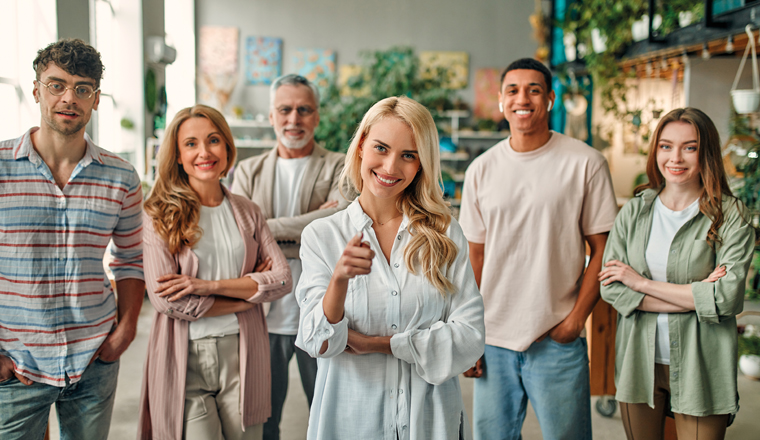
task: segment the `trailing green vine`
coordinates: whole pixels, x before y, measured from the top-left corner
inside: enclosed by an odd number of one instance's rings
[[[647,0],[575,0],[569,2],[565,20],[557,25],[566,33],[574,33],[578,46],[578,57],[582,58],[588,72],[592,76],[595,86],[600,92],[601,104],[605,112],[613,114],[617,118],[623,118],[630,112],[626,105],[627,79],[635,77],[635,72],[624,72],[620,65],[620,57],[633,42],[632,25],[649,12]],[[704,6],[700,0],[670,0],[659,2],[657,11],[662,16],[662,23],[656,31],[663,36],[677,28],[679,12],[691,11],[693,21],[700,21],[704,15]],[[595,52],[593,46],[592,35],[596,30],[606,46],[603,51]]]

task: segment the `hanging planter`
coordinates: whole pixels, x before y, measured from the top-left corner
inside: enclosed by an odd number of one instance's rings
[[[575,33],[571,32],[564,32],[563,36],[563,40],[565,56],[567,62],[574,62],[577,58],[576,43],[577,41]]]
[[[731,90],[732,99],[736,112],[740,114],[746,114],[755,112],[760,104],[760,79],[758,73],[758,65],[754,37],[751,30],[751,25],[746,25],[745,30],[749,37],[749,43],[745,50],[733,84]],[[750,48],[752,55],[753,89],[743,89],[737,90],[737,88]]]
[[[641,41],[646,40],[649,36],[649,15],[645,14],[642,15],[640,20],[635,20],[631,26],[631,36],[633,37],[633,41]]]
[[[591,33],[592,41],[592,45],[594,52],[599,53],[605,52],[607,49],[606,41],[607,43],[607,36],[602,34],[598,28],[594,28]]]

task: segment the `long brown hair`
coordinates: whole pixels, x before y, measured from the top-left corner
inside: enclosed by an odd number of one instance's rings
[[[443,268],[447,269],[454,263],[458,250],[456,244],[445,234],[451,222],[451,215],[448,203],[443,200],[443,193],[441,189],[441,177],[438,134],[433,118],[425,107],[411,99],[402,96],[383,99],[372,106],[364,116],[352,140],[347,153],[346,164],[341,177],[341,188],[347,187],[346,182],[350,183],[357,192],[362,192],[361,161],[359,150],[374,124],[386,118],[395,118],[407,125],[412,131],[414,141],[418,151],[421,169],[410,184],[400,196],[397,202],[398,209],[409,218],[409,229],[412,238],[405,248],[404,257],[407,269],[415,275],[419,266],[422,273],[441,294],[454,292],[456,288],[445,276]]]
[[[651,139],[646,167],[646,172],[649,182],[638,186],[634,191],[635,195],[646,189],[659,190],[665,186],[665,180],[659,169],[656,158],[662,131],[667,124],[679,121],[691,124],[697,133],[697,145],[700,181],[702,188],[699,204],[699,210],[713,221],[706,238],[712,245],[723,242],[718,232],[724,220],[722,200],[723,196],[733,196],[728,183],[723,163],[719,133],[711,119],[699,109],[688,107],[673,110],[664,116],[659,122]]]
[[[166,129],[165,136],[157,154],[158,176],[151,192],[144,204],[144,209],[152,218],[155,231],[167,244],[171,253],[176,253],[184,246],[192,247],[202,237],[202,230],[198,225],[201,203],[196,191],[190,186],[187,174],[179,161],[178,133],[181,125],[190,118],[206,118],[217,128],[226,144],[227,158],[227,165],[220,177],[225,177],[231,166],[235,163],[236,151],[231,131],[223,115],[215,109],[199,104],[179,111]]]

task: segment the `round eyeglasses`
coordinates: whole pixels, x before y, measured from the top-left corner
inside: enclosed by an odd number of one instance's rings
[[[96,89],[92,86],[88,84],[81,84],[73,87],[69,87],[60,82],[52,80],[46,84],[39,80],[36,81],[38,83],[46,87],[50,93],[55,96],[62,96],[68,90],[73,90],[77,98],[84,100],[91,98],[95,92],[99,91],[99,88]]]

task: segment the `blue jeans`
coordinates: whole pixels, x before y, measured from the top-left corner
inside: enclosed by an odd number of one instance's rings
[[[316,359],[312,358],[305,352],[295,346],[296,335],[281,335],[269,333],[270,347],[271,377],[272,380],[271,387],[272,416],[264,423],[263,440],[280,440],[280,434],[279,425],[281,420],[282,412],[287,393],[289,380],[289,363],[294,353],[298,365],[302,386],[307,398],[308,406],[312,403],[316,378],[317,366]]]
[[[524,353],[489,345],[485,347],[485,372],[481,378],[475,379],[473,415],[475,440],[493,440],[522,439],[521,432],[529,399],[536,414],[544,439],[592,440],[587,345],[584,337],[567,344],[559,344],[548,337],[538,343],[533,343]]]
[[[18,381],[15,377],[0,383],[0,438],[4,440],[35,440],[42,439],[46,430],[51,405],[56,404],[59,421],[61,440],[90,440],[107,439],[110,425],[119,368],[119,361],[107,363],[97,359],[89,365],[78,382],[61,387],[38,383],[27,386]]]

